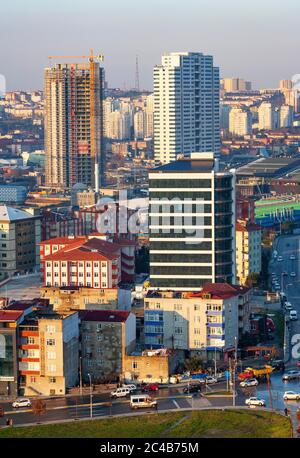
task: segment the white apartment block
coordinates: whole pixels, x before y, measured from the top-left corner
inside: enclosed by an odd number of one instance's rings
[[[219,100],[220,85],[218,68],[213,66],[213,57],[201,53],[185,52],[175,52],[162,56],[161,65],[154,67],[154,150],[156,163],[168,163],[175,160],[179,153],[188,156],[193,152],[200,152],[211,151],[218,155],[220,149]]]
[[[293,124],[293,110],[292,106],[288,105],[282,105],[280,109],[280,127],[283,128],[287,128],[292,126]]]
[[[230,110],[229,117],[229,132],[237,136],[243,136],[248,135],[252,133],[252,115],[250,111],[240,107],[235,107]]]
[[[145,344],[147,348],[166,348],[196,351],[207,358],[207,352],[216,350],[221,353],[233,348],[239,333],[239,293],[238,288],[227,284],[209,284],[203,291],[194,293],[190,292],[160,291],[149,291],[145,300],[144,324]]]
[[[272,104],[268,102],[264,102],[259,106],[258,110],[259,122],[259,130],[271,130],[275,128],[276,122],[275,110]]]

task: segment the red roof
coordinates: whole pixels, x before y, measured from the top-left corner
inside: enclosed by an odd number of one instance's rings
[[[87,238],[86,236],[71,237],[73,236],[67,236],[65,237],[58,237],[46,240],[42,242],[40,242],[40,245],[56,245],[71,244],[81,242],[81,243],[88,239]]]
[[[243,286],[235,285],[231,285],[227,283],[207,283],[203,286],[202,293],[211,294],[216,298],[227,298],[235,296],[239,294],[244,294],[250,290],[250,288]]]
[[[10,322],[15,321],[16,321],[23,315],[23,311],[18,311],[4,310],[0,310],[0,321]]]
[[[79,313],[81,320],[86,321],[109,322],[125,322],[130,314],[131,313],[127,311],[113,310],[82,310],[84,311],[79,311]]]
[[[51,261],[60,260],[73,261],[88,260],[95,261],[110,260],[114,260],[118,258],[120,254],[120,250],[117,245],[107,241],[96,238],[87,239],[85,238],[82,240],[78,240],[74,243],[65,247],[54,253],[49,255],[44,258],[45,261],[49,260]]]

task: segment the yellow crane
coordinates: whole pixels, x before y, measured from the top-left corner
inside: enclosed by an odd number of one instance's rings
[[[95,55],[93,49],[90,49],[90,53],[89,55],[75,56],[69,56],[71,55],[64,56],[60,55],[56,56],[48,56],[49,59],[88,59],[89,62],[94,62],[94,60],[98,60],[103,61],[104,59],[104,55],[100,54]]]

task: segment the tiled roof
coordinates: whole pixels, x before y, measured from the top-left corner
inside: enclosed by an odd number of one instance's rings
[[[23,315],[23,311],[2,310],[0,310],[0,311],[0,321],[1,321],[9,322],[16,321]]]
[[[73,244],[69,245],[54,253],[49,255],[44,258],[45,261],[49,260],[53,261],[58,260],[92,260],[96,261],[107,260],[112,260],[117,259],[120,253],[119,246],[113,243],[97,238],[86,239],[85,237],[80,240],[76,240]]]
[[[111,322],[125,322],[130,314],[131,313],[127,311],[113,310],[84,310],[79,312],[79,313],[81,320],[86,321]]]

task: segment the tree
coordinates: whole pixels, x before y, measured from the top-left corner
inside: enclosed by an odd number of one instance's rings
[[[187,370],[191,372],[196,372],[202,369],[203,368],[203,364],[201,360],[197,356],[193,356],[190,358],[185,360],[184,365],[186,369]]]
[[[37,399],[32,401],[32,410],[33,414],[39,417],[44,414],[46,413],[46,402],[41,399]]]

